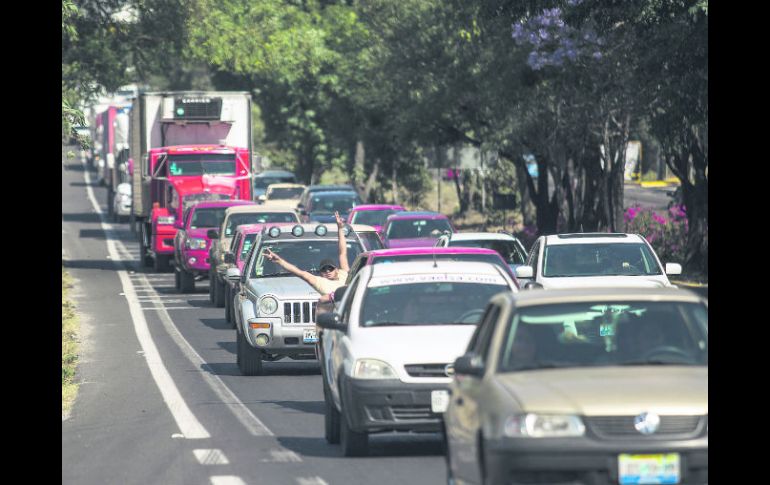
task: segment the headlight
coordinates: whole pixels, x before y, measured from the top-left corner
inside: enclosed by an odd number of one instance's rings
[[[391,366],[385,362],[373,359],[361,359],[356,362],[354,369],[353,377],[361,379],[396,379],[397,375]]]
[[[505,436],[510,437],[531,437],[535,438],[544,437],[563,437],[582,436],[585,432],[585,427],[580,417],[572,415],[553,415],[525,414],[508,417],[505,422],[503,431]]]
[[[171,215],[173,216],[161,216],[157,218],[157,222],[158,224],[169,225],[174,224],[175,220],[175,216]]]
[[[259,303],[260,313],[265,314],[272,314],[276,312],[278,308],[278,304],[275,298],[268,296],[262,298]]]
[[[205,239],[195,238],[186,239],[185,246],[188,249],[205,249],[206,247],[206,241]]]

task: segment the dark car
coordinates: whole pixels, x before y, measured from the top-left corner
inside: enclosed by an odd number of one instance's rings
[[[343,219],[347,219],[348,214],[353,207],[362,203],[361,199],[357,193],[349,191],[325,191],[315,193],[310,196],[304,208],[300,209],[300,215],[304,222],[310,222],[331,223],[335,222],[335,212],[338,212]]]
[[[268,186],[272,184],[287,183],[297,183],[296,176],[291,172],[283,170],[267,170],[269,171],[264,171],[256,175],[253,182],[254,186],[254,195],[253,193],[254,200],[258,200],[259,196],[265,195]]]
[[[297,206],[298,209],[303,209],[307,204],[310,197],[314,194],[320,192],[341,191],[358,193],[352,185],[336,184],[338,185],[313,185],[307,186],[301,196]]]

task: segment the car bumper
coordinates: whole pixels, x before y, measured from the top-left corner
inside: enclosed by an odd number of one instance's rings
[[[449,384],[421,384],[405,383],[399,380],[383,380],[355,379],[345,376],[341,379],[341,391],[344,403],[343,410],[348,417],[353,431],[366,431],[371,432],[392,431],[437,432],[441,430],[442,414],[431,412],[431,392],[435,390],[448,390]]]
[[[261,318],[257,317],[253,321],[260,323],[270,323],[269,328],[261,328],[255,329],[249,328],[249,343],[254,347],[263,350],[269,354],[295,356],[306,356],[315,358],[315,342],[304,343],[304,330],[317,329],[314,323],[299,325],[301,324],[283,325],[281,318]],[[263,346],[256,345],[255,338],[262,333],[268,335],[269,339],[268,343]]]
[[[208,250],[202,250],[185,250],[181,252],[183,266],[186,271],[193,273],[203,273],[208,274],[211,265],[207,262],[208,258]],[[194,261],[190,260],[194,257]]]
[[[619,457],[621,453],[638,454],[680,453],[680,484],[708,484],[708,441],[706,437],[688,440],[670,440],[664,439],[644,441],[636,440],[616,440],[599,443],[582,439],[511,439],[484,442],[485,458],[485,469],[492,483],[527,484],[548,483],[552,485],[586,483],[600,485],[619,484]]]
[[[153,236],[153,251],[157,254],[174,254],[174,241],[177,230],[173,226],[167,225],[156,225],[155,228],[156,232]]]

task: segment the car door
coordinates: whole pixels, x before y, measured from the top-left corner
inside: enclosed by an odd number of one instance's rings
[[[481,477],[478,468],[478,459],[479,455],[478,442],[480,427],[479,405],[484,398],[483,387],[484,379],[479,377],[464,375],[457,375],[451,399],[451,412],[446,415],[447,423],[447,438],[453,466],[453,471],[458,478],[480,482]],[[487,308],[479,326],[470,341],[467,352],[475,354],[486,364],[489,352],[488,348],[493,336],[496,324],[501,312],[501,307],[495,303],[490,303]]]
[[[358,324],[357,318],[351,318],[352,314],[353,303],[361,285],[362,278],[358,274],[348,286],[348,290],[341,304],[340,321],[348,323],[348,330],[345,332],[339,330],[325,329],[323,335],[323,364],[333,399],[338,409],[341,409],[341,399],[339,393],[339,376],[344,370],[344,366],[346,355],[342,342],[350,332],[350,326]]]

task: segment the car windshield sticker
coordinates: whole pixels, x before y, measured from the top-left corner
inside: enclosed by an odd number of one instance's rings
[[[174,175],[180,175],[182,172],[181,168],[180,170],[176,162],[172,162],[170,165],[169,169],[171,174]]]
[[[419,274],[417,275],[408,275],[386,276],[373,278],[369,284],[369,287],[375,287],[406,284],[438,282],[459,283],[478,283],[483,284],[506,285],[505,279],[499,275],[477,275],[455,274]]]

